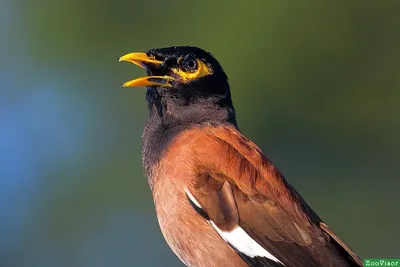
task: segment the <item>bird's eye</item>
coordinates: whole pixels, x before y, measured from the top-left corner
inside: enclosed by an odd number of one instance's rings
[[[195,72],[197,70],[198,66],[197,61],[193,58],[188,58],[183,61],[181,65],[183,71],[184,70],[186,72]]]

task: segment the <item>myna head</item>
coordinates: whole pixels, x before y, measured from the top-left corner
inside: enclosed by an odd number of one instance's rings
[[[181,46],[176,46],[167,48],[151,49],[145,53],[130,53],[121,57],[119,61],[127,61],[135,64],[147,70],[147,76],[135,79],[127,82],[123,84],[124,87],[137,86],[147,88],[147,99],[149,103],[150,112],[154,107],[158,112],[158,115],[164,117],[168,115],[185,123],[211,120],[213,117],[227,120],[236,124],[227,76],[218,61],[209,53],[197,47]]]

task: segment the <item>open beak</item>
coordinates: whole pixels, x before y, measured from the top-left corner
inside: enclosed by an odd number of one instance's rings
[[[153,86],[170,87],[172,82],[176,80],[170,76],[146,76],[129,81],[123,84],[123,87],[140,86]],[[150,57],[148,57],[146,53],[130,53],[121,57],[118,61],[127,61],[146,69],[159,68],[163,65],[163,62]]]

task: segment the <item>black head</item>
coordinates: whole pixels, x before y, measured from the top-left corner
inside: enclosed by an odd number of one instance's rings
[[[215,121],[232,123],[236,125],[234,108],[232,104],[228,79],[223,69],[216,59],[209,53],[197,47],[180,46],[156,49],[151,49],[146,53],[131,53],[121,57],[120,61],[128,61],[146,69],[148,76],[126,82],[123,86],[144,86],[148,89],[146,99],[148,100],[151,115],[156,111],[158,115],[163,123],[170,123],[172,122],[180,124],[211,122]]]

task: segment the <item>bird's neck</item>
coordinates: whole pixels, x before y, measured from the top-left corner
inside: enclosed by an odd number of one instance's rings
[[[167,99],[157,98],[146,96],[149,103],[149,117],[142,136],[143,141],[142,156],[142,161],[145,173],[148,178],[151,186],[151,168],[158,160],[168,145],[178,134],[187,129],[195,127],[200,127],[205,124],[218,125],[230,124],[237,128],[235,115],[235,111],[230,98],[222,101],[217,105],[214,103],[208,103],[204,102],[196,104],[192,104],[185,106],[176,105]]]

